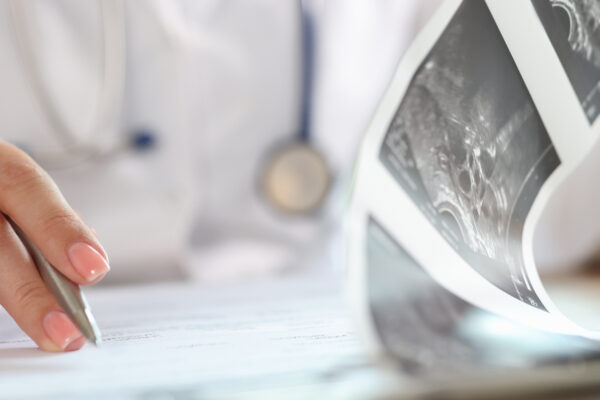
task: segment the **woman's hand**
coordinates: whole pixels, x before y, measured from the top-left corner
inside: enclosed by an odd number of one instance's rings
[[[108,258],[93,232],[70,207],[50,177],[24,152],[0,140],[0,210],[11,218],[33,241],[53,266],[75,283],[84,285],[96,283],[109,271]],[[4,216],[0,212],[0,303],[21,327],[37,344],[42,349],[48,351],[64,351],[77,350],[84,345],[85,339],[62,310],[45,285],[24,246],[20,241]]]

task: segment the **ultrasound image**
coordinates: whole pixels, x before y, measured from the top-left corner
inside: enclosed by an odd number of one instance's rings
[[[430,377],[469,373],[545,366],[600,358],[600,348],[597,342],[578,337],[549,333],[519,324],[481,309],[463,300],[441,286],[392,238],[378,222],[371,217],[368,222],[366,246],[367,290],[369,308],[376,333],[385,351],[405,373],[421,377]]]
[[[600,113],[600,0],[533,0],[533,4],[540,19],[586,114],[590,123],[594,122]]]
[[[440,38],[418,69],[390,125],[380,152],[381,161],[450,245],[482,276],[512,296],[540,309],[544,308],[532,287],[523,265],[522,252],[522,238],[523,224],[542,185],[560,163],[559,159],[515,64],[485,3],[481,1],[465,1],[459,8]]]

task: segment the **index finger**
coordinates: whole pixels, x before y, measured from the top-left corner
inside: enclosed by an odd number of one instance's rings
[[[40,249],[49,262],[70,279],[79,284],[93,283],[101,279],[109,270],[106,253],[92,232],[71,208],[50,176],[27,155],[18,149],[0,140],[0,209],[12,218]]]

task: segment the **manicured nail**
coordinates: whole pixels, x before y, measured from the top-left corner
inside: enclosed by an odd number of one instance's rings
[[[104,248],[100,243],[97,243],[101,251],[101,253],[105,259],[107,263],[111,264],[109,259],[108,254]],[[89,226],[88,227],[92,232],[97,240],[99,240],[99,237],[97,232],[93,227]]]
[[[110,268],[106,260],[101,254],[88,244],[81,242],[72,245],[68,250],[68,256],[70,261],[73,266],[86,281],[91,282],[106,274],[110,269]]]
[[[43,328],[48,337],[58,346],[63,350],[76,350],[75,346],[79,345],[80,348],[83,344],[80,339],[84,339],[82,335],[79,331],[73,324],[65,313],[61,311],[51,311],[43,318]]]
[[[65,349],[66,352],[74,351],[78,350],[84,346],[86,342],[86,338],[82,336],[78,339],[76,339],[69,344]]]
[[[104,258],[107,264],[110,265],[110,262],[108,254],[104,248],[99,242],[98,244],[99,248],[100,246],[101,254]]]

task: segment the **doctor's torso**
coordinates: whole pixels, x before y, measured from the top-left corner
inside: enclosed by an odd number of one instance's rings
[[[0,114],[1,138],[24,148],[51,174],[71,204],[98,232],[114,264],[112,279],[129,279],[142,270],[149,277],[163,277],[189,261],[190,248],[207,248],[195,263],[215,264],[225,256],[230,264],[285,265],[323,238],[335,223],[331,204],[308,218],[290,218],[272,209],[258,188],[265,157],[280,144],[293,140],[299,128],[302,112],[303,68],[301,12],[298,2],[273,0],[102,2],[56,1],[5,1],[0,2]],[[311,109],[315,145],[323,150],[335,176],[347,175],[358,140],[407,43],[418,28],[419,2],[330,3],[315,7],[320,42],[315,54],[314,88]],[[150,135],[154,145],[147,149],[128,148],[127,138],[140,132]],[[77,147],[98,149],[102,156],[89,157]],[[363,14],[356,25],[352,12]],[[64,130],[72,141],[65,145]]]

